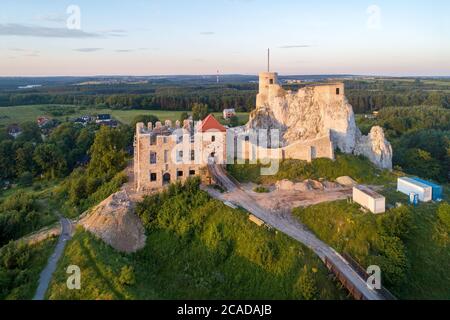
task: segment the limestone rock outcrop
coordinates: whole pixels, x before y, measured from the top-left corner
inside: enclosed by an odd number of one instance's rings
[[[326,135],[330,132],[333,141],[338,148],[344,152],[352,152],[355,146],[356,137],[358,132],[356,125],[352,107],[344,96],[339,96],[335,97],[327,92],[328,86],[305,87],[296,93],[288,91],[281,95],[270,96],[267,102],[252,112],[248,126],[250,128],[279,129],[281,134],[283,147],[298,141],[305,141],[315,139]]]
[[[80,223],[84,228],[100,238],[105,242],[117,250],[123,252],[129,253],[137,251],[145,246],[146,239],[144,226],[138,216],[134,213],[134,209],[126,191],[119,191],[106,199],[93,209],[91,213],[82,219]]]
[[[385,139],[383,129],[379,127],[374,127],[368,137],[363,137],[357,126],[353,109],[344,94],[344,85],[340,83],[304,87],[296,92],[286,91],[276,83],[260,87],[260,92],[257,99],[257,109],[251,113],[246,129],[278,129],[280,133],[280,143],[282,148],[300,141],[308,141],[329,135],[335,147],[345,153],[351,153],[364,155],[377,166],[383,169],[392,169],[392,148],[389,142]],[[281,146],[270,145],[273,149]]]
[[[369,160],[381,168],[391,170],[392,168],[392,162],[393,152],[391,144],[386,140],[384,132],[382,128],[378,126],[374,126],[371,130],[368,136],[361,136],[358,141],[355,148],[354,153],[357,155],[362,155],[366,156]]]
[[[348,176],[340,176],[342,177],[338,177],[336,180],[337,183],[343,186],[349,187],[353,187],[357,185],[358,183],[350,177]]]

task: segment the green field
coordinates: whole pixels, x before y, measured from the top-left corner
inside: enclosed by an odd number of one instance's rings
[[[125,124],[130,124],[137,115],[150,114],[157,116],[161,121],[168,120],[175,121],[179,119],[183,111],[172,111],[150,110],[123,110],[101,109],[93,107],[87,107],[68,105],[62,106],[65,108],[70,108],[74,110],[72,114],[60,116],[53,116],[45,109],[53,105],[31,105],[29,106],[0,107],[0,126],[6,126],[13,123],[22,123],[28,121],[36,121],[37,117],[42,116],[46,116],[50,118],[54,118],[59,120],[63,120],[75,118],[84,115],[110,114],[118,121]],[[246,123],[248,119],[248,113],[237,113],[241,124]],[[221,113],[214,113],[217,119],[221,119]]]

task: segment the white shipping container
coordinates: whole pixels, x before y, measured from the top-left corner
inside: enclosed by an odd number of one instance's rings
[[[409,196],[412,192],[418,195],[420,201],[424,202],[428,202],[432,200],[432,187],[420,182],[410,178],[406,177],[401,177],[403,178],[398,178],[397,191],[401,192]]]
[[[353,199],[355,202],[368,209],[373,213],[378,214],[385,212],[385,203],[386,205],[385,197],[365,186],[360,186],[353,187]]]

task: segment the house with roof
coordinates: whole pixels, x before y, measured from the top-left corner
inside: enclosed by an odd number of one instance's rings
[[[111,121],[112,119],[112,118],[110,114],[98,114],[96,118],[96,123],[98,124],[107,123]]]
[[[164,124],[160,122],[144,124],[139,122],[136,126],[134,146],[134,167],[135,187],[137,191],[148,191],[160,189],[173,182],[179,181],[184,182],[188,177],[197,176],[205,177],[206,168],[209,163],[225,164],[226,160],[226,128],[219,123],[212,114],[203,120],[195,123],[191,120],[185,120],[182,125],[179,120],[173,125],[170,120],[166,120]]]
[[[13,124],[9,126],[8,126],[7,130],[8,134],[14,138],[15,140],[22,132],[22,130],[18,124]]]
[[[49,123],[50,119],[44,116],[39,116],[37,119],[37,123],[40,128],[44,127],[45,125]]]
[[[224,109],[223,112],[223,118],[226,119],[230,119],[235,116],[236,116],[236,112],[234,108],[229,108],[231,109]]]
[[[118,122],[112,118],[113,117],[109,114],[98,114],[96,118],[96,124],[103,126],[108,126],[112,128],[116,128],[118,126]]]

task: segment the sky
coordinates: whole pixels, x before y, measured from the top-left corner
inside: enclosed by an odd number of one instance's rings
[[[266,50],[271,48],[271,69],[283,75],[342,74],[401,76],[450,76],[450,1],[446,0],[343,0],[339,1],[325,0],[307,1],[297,0],[112,0],[2,0],[0,4],[0,76],[162,75],[199,74],[215,74],[218,69],[221,74],[255,74],[266,69]]]

